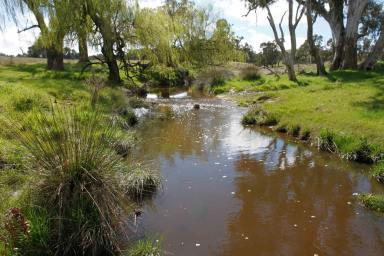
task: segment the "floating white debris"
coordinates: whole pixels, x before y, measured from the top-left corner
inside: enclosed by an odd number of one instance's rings
[[[232,195],[235,195],[235,192],[231,192]]]
[[[248,240],[249,238],[247,236],[243,239]]]
[[[225,175],[223,175],[222,178],[227,178],[227,176]]]
[[[311,217],[312,219],[316,218],[316,216],[312,215]]]
[[[353,204],[349,201],[346,203],[349,205]]]
[[[298,225],[296,224],[292,225],[295,227],[298,227]]]
[[[196,243],[196,247],[199,247],[201,245],[198,243]]]
[[[251,189],[248,189],[248,192],[251,192]]]
[[[231,157],[226,158],[229,160],[230,160],[234,159]]]
[[[220,163],[218,162],[213,163],[216,165],[220,165]]]
[[[358,196],[360,194],[356,192],[351,195],[355,196]]]

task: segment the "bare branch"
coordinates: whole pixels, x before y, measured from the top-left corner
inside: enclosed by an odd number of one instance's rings
[[[250,8],[245,15],[242,15],[242,17],[246,17],[253,11],[257,9],[255,8]]]
[[[281,39],[283,43],[285,42],[285,38],[282,26],[283,20],[287,12],[285,11],[281,18],[279,25],[281,35]]]
[[[34,28],[38,28],[40,26],[36,24],[34,25],[33,25],[29,27],[23,28],[25,29],[19,30],[16,32],[21,33]]]
[[[295,21],[294,26],[295,30],[298,25],[301,19],[302,18],[305,11],[305,6],[302,6],[302,8],[300,12],[300,15],[299,13],[299,9],[301,5],[299,3],[297,10],[296,9]]]

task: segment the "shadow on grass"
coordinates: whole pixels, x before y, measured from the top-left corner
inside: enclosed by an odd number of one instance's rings
[[[376,94],[370,97],[366,100],[353,103],[354,106],[361,107],[367,110],[367,111],[376,113],[381,112],[384,116],[384,77],[380,76],[375,79],[370,80],[372,81],[367,82],[367,85],[377,89],[375,90],[377,90]]]
[[[38,64],[24,64],[12,65],[5,67],[10,71],[20,72],[24,72],[30,74],[33,78],[61,79],[82,80],[87,74],[81,74],[81,70],[82,70],[85,64],[77,63],[65,63],[64,70],[60,71],[46,70],[46,64]]]

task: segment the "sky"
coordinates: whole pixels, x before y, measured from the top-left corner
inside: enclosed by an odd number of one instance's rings
[[[250,13],[247,17],[243,16],[247,13],[247,10],[244,1],[240,0],[195,0],[196,4],[204,7],[211,6],[214,12],[221,18],[227,19],[232,26],[232,28],[236,35],[244,37],[243,42],[246,42],[253,46],[257,52],[261,43],[274,40],[273,34],[268,22],[266,12],[262,10]],[[15,55],[27,51],[28,47],[33,44],[39,34],[39,29],[33,29],[19,34],[18,30],[33,24],[34,19],[32,15],[26,14],[24,21],[19,23],[19,27],[9,20],[3,31],[0,31],[0,53]],[[323,36],[325,42],[332,36],[328,25],[323,19],[319,18],[314,28],[314,32]],[[278,0],[271,8],[272,13],[277,23],[288,7],[286,0]],[[304,16],[297,29],[297,44],[300,45],[305,41],[306,35],[306,20]],[[153,8],[160,6],[164,0],[139,0],[139,4],[142,8],[146,7]],[[289,50],[290,46],[288,31],[285,31],[286,42],[286,46]],[[283,24],[285,29],[287,29],[287,15]],[[91,50],[91,54],[96,53]]]

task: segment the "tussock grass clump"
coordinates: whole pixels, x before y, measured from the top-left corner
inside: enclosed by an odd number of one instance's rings
[[[335,142],[335,137],[336,137],[335,133],[327,129],[323,129],[320,133],[318,140],[318,146],[321,150],[333,153],[336,153],[338,150],[337,146]]]
[[[128,256],[159,256],[164,255],[162,251],[162,245],[161,241],[155,241],[148,239],[143,239],[145,240],[140,240],[133,244],[125,255]]]
[[[49,224],[38,224],[30,227],[32,233],[34,229],[49,228],[49,237],[43,239],[54,254],[65,255],[73,255],[76,251],[84,254],[111,255],[119,251],[118,237],[121,233],[120,226],[124,217],[130,212],[131,206],[120,187],[118,177],[122,176],[121,169],[122,163],[112,146],[115,141],[115,129],[97,112],[82,112],[75,109],[67,110],[54,107],[51,113],[37,113],[23,125],[13,122],[5,121],[4,123],[28,152],[28,163],[31,181],[31,188],[26,198],[27,203],[24,207],[28,213],[33,207],[28,206],[32,203],[44,211],[44,218]],[[35,243],[32,237],[27,237],[23,248],[19,248],[20,252],[26,250]],[[33,222],[33,217],[30,213],[27,217]]]
[[[258,67],[254,65],[250,66],[248,66],[240,70],[240,75],[241,79],[249,81],[252,81],[259,80],[261,77]]]
[[[257,107],[255,107],[251,109],[243,116],[242,120],[242,124],[245,125],[250,125],[269,126],[273,126],[278,124],[279,120],[277,116],[273,114],[268,113],[265,111]]]
[[[376,195],[378,194],[368,194],[364,193],[366,194],[360,194],[358,198],[364,205],[366,207],[369,209],[379,212],[384,212],[384,195],[382,194]]]
[[[276,131],[280,133],[287,133],[288,131],[287,125],[288,127],[288,125],[284,123],[282,123],[278,124],[275,128],[275,132]]]
[[[301,140],[306,141],[310,139],[311,135],[311,131],[308,129],[304,129],[301,131],[300,138]]]
[[[382,183],[384,183],[384,161],[380,161],[374,168],[372,176],[378,181]]]
[[[45,108],[46,110],[49,106],[49,105],[40,95],[35,93],[35,94],[18,95],[13,101],[12,105],[13,105],[14,110],[18,111],[19,112],[23,112],[30,111],[34,109],[40,109]]]
[[[120,179],[120,185],[132,201],[140,202],[146,199],[151,198],[154,194],[161,186],[162,182],[160,174],[156,171],[148,167],[141,164],[138,164],[132,168],[128,173],[124,173]]]
[[[131,127],[135,126],[138,122],[138,119],[132,109],[128,108],[123,108],[118,111],[120,123],[123,128],[128,129]]]
[[[298,125],[290,125],[288,128],[288,134],[294,137],[299,137],[300,135],[301,127]]]
[[[129,106],[134,109],[137,108],[148,108],[149,106],[149,104],[142,99],[135,97],[131,97],[130,99],[129,97],[128,104]]]
[[[328,130],[322,130],[320,134],[319,141],[319,148],[323,150],[328,152],[337,153],[346,159],[355,161],[360,162],[373,164],[383,158],[383,154],[378,146],[373,144],[369,143],[366,138],[353,137],[345,135],[340,135]]]

